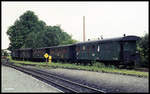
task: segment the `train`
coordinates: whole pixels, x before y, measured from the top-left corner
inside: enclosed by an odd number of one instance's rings
[[[136,45],[137,41],[140,40],[140,37],[131,35],[129,36],[125,36],[114,38],[106,39],[102,39],[90,41],[74,43],[75,44],[64,45],[47,47],[39,48],[27,48],[17,49],[13,50],[11,55],[12,59],[19,60],[38,61],[45,61],[44,54],[46,53],[51,56],[52,56],[52,61],[64,61],[69,63],[76,62],[82,62],[85,64],[91,63],[93,61],[102,62],[105,64],[121,65],[131,66],[136,64],[137,62],[138,64],[139,57],[138,50],[137,52]]]

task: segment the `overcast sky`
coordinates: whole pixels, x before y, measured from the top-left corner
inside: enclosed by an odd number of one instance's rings
[[[86,40],[91,39],[95,39],[101,36],[102,34],[104,39],[123,36],[123,34],[130,35],[142,36],[146,33],[148,32],[148,2],[16,2],[12,1],[14,2],[2,2],[2,33],[1,32],[2,40],[2,49],[4,49],[8,48],[9,42],[8,35],[7,37],[6,32],[9,26],[13,25],[16,20],[17,19],[24,13],[28,10],[32,11],[37,15],[39,19],[43,21],[48,25],[54,26],[55,25],[61,25],[61,28],[66,32],[71,35],[72,35],[73,39],[75,39],[79,41],[83,41],[83,16],[85,16],[85,24]]]

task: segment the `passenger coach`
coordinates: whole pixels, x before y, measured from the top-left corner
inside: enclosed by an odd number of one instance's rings
[[[98,40],[96,41],[90,41],[77,43],[69,45],[55,46],[51,47],[37,48],[32,49],[30,48],[21,49],[13,50],[12,53],[12,58],[15,59],[28,60],[41,61],[45,61],[44,54],[46,53],[52,56],[52,61],[64,61],[77,62],[88,63],[92,61],[98,61],[106,63],[104,64],[127,65],[133,65],[139,61],[136,60],[139,60],[139,56],[136,49],[136,43],[140,38],[136,36],[125,36],[123,37],[115,38]]]
[[[107,64],[108,63],[120,64],[131,65],[129,64],[133,65],[136,61],[135,61],[138,57],[139,59],[136,48],[136,42],[141,38],[134,36],[127,36],[123,37],[110,39],[104,39],[95,41],[91,41],[78,43],[76,45],[76,59],[79,61],[92,61],[92,60],[104,62]]]

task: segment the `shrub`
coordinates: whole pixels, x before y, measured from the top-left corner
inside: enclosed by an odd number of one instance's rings
[[[148,39],[149,35],[147,33],[143,36],[145,37],[141,37],[141,41],[140,39],[137,44],[137,49],[140,53],[141,60],[140,65],[141,66],[145,67],[149,67],[149,37]]]

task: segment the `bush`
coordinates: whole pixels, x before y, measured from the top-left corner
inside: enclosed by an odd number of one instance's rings
[[[138,41],[137,46],[137,50],[139,51],[141,60],[140,65],[140,66],[145,67],[149,67],[149,35],[146,33],[143,38],[142,36],[140,41]]]
[[[105,64],[104,64],[100,62],[92,61],[93,66],[99,67],[103,68],[101,67],[106,67]]]

